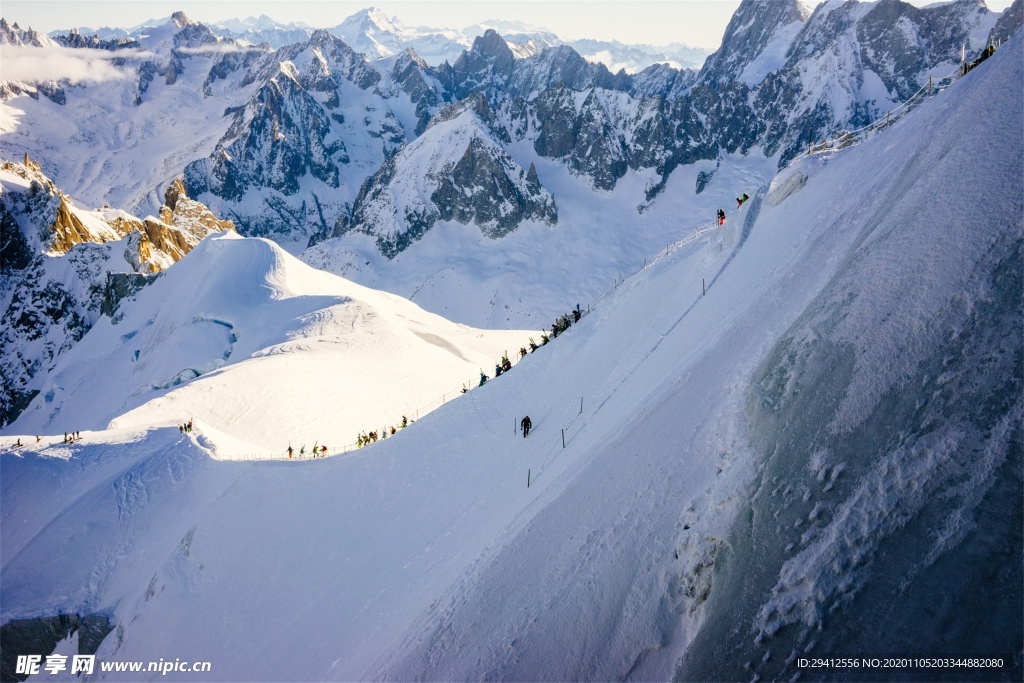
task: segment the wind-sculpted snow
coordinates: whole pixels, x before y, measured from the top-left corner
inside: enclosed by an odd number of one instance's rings
[[[320,442],[339,450],[354,443],[356,433],[396,423],[447,392],[450,397],[507,352],[526,344],[527,332],[480,332],[451,324],[399,298],[366,289],[304,265],[269,242],[232,235],[204,241],[188,257],[129,300],[122,301],[114,318],[102,317],[45,379],[36,398],[11,429],[37,432],[104,428],[108,423],[124,429],[196,421],[220,457],[279,456],[293,440],[296,448]],[[446,345],[424,340],[432,337],[446,339]]]

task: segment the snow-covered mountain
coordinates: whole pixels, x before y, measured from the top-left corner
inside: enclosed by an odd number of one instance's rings
[[[379,167],[387,153],[407,138],[400,121],[376,87],[383,77],[342,41],[322,30],[315,32],[307,43],[291,46],[266,56],[243,76],[228,74],[227,81],[255,79],[260,85],[243,105],[231,112],[232,123],[208,158],[189,163],[184,174],[189,192],[201,198],[212,196],[211,203],[231,214],[247,234],[275,234],[284,241],[298,237],[307,239],[310,222],[321,230],[337,216],[343,203],[351,202],[363,179]]]
[[[18,26],[17,22],[10,24],[4,18],[0,18],[0,44],[16,46],[47,47],[53,47],[57,45],[51,38],[32,29],[23,29]]]
[[[713,50],[702,48],[691,47],[681,43],[676,43],[665,46],[657,46],[641,44],[623,44],[617,41],[604,41],[588,39],[568,41],[569,45],[588,61],[603,63],[613,74],[621,69],[632,75],[656,64],[664,64],[679,70],[699,70]]]
[[[383,256],[392,258],[418,240],[439,220],[476,225],[486,237],[497,239],[516,229],[526,220],[554,225],[558,219],[554,198],[540,185],[534,165],[525,172],[503,148],[501,142],[510,143],[506,130],[497,123],[482,93],[454,105],[448,105],[435,116],[421,136],[389,158],[378,172],[366,181],[354,203],[351,219],[333,235],[340,238],[352,229],[371,235]]]
[[[264,14],[257,17],[248,17],[244,19],[227,20],[211,24],[211,28],[219,35],[237,40],[241,40],[253,45],[267,44],[274,49],[308,40],[316,29],[302,22],[291,22],[285,23],[277,22]]]
[[[701,70],[700,81],[725,86],[737,81],[753,88],[768,73],[776,70],[781,66],[794,37],[802,30],[812,11],[799,0],[781,0],[777,2],[743,2],[733,15],[726,29],[720,48],[706,61]]]
[[[50,377],[64,411],[48,415],[45,397],[0,437],[0,573],[5,644],[46,631],[56,654],[96,653],[97,665],[165,659],[211,663],[210,677],[228,680],[613,680],[786,680],[820,675],[799,661],[841,654],[997,658],[984,677],[1020,680],[1023,635],[1024,333],[1020,313],[1023,255],[1024,46],[1018,34],[972,72],[872,138],[837,153],[802,157],[757,190],[723,225],[672,249],[600,298],[581,321],[502,376],[444,405],[402,432],[349,456],[295,462],[223,462],[255,440],[283,449],[289,440],[334,439],[335,425],[363,403],[405,408],[389,389],[390,364],[418,358],[417,375],[442,356],[462,372],[467,352],[444,336],[457,331],[409,305],[308,268],[264,240],[211,237],[129,303],[119,324],[103,319]],[[137,407],[119,394],[89,403],[89,378],[107,366],[153,399]],[[331,371],[348,345],[369,339],[355,398]],[[750,156],[722,163],[700,197],[756,168]],[[183,364],[206,373],[160,390],[150,384]],[[565,190],[579,186],[563,165],[547,159],[543,169]],[[83,428],[81,441],[64,445],[59,433],[32,434],[48,422],[52,431]],[[927,678],[962,678],[963,668],[918,670]],[[176,669],[149,678],[195,680],[195,672]],[[190,436],[173,427],[194,411],[197,428]],[[664,198],[673,199],[683,168],[670,176]],[[534,428],[525,440],[515,427],[528,413]],[[601,255],[587,246],[573,253],[596,264]],[[138,672],[107,672],[109,680],[138,680]],[[627,172],[610,196],[639,179]],[[396,338],[409,345],[372,354]]]
[[[23,163],[4,162],[0,168],[0,304],[6,323],[0,335],[0,364],[3,380],[0,389],[0,424],[9,424],[41,389],[32,380],[52,368],[61,354],[71,349],[103,314],[114,315],[119,299],[175,263],[211,233],[235,229],[229,221],[219,221],[206,207],[187,196],[179,179],[169,186],[158,216],[139,218],[108,206],[92,210],[81,208],[43,173],[40,165],[26,157]]]
[[[631,262],[665,242],[668,216],[681,205],[692,205],[707,215],[765,178],[761,171],[731,187],[713,187],[731,177],[734,158],[750,157],[752,167],[781,167],[814,141],[880,117],[929,81],[957,69],[962,44],[975,56],[991,35],[1006,33],[1021,21],[1020,0],[1001,17],[972,0],[920,8],[894,0],[872,3],[831,1],[809,15],[796,0],[768,4],[748,0],[740,5],[719,49],[699,73],[657,65],[633,75],[589,62],[568,45],[557,45],[522,59],[499,33],[489,28],[452,62],[433,67],[412,49],[373,62],[327,31],[317,31],[304,41],[275,50],[225,39],[182,14],[134,33],[144,51],[10,46],[10,50],[57,50],[61,62],[87,63],[89,77],[70,88],[59,78],[20,79],[1,84],[0,150],[13,159],[26,152],[40,160],[73,195],[93,204],[112,203],[139,214],[157,211],[167,184],[184,173],[186,190],[218,214],[232,218],[242,234],[270,236],[296,253],[315,245],[308,262],[403,295],[442,299],[426,265],[411,269],[423,279],[412,281],[408,261],[399,267],[365,250],[365,235],[396,235],[402,221],[377,226],[368,222],[391,212],[365,211],[364,186],[392,197],[404,192],[383,185],[407,180],[393,177],[394,156],[420,140],[444,106],[463,104],[482,94],[494,116],[493,139],[521,170],[535,169],[536,186],[553,194],[559,228],[539,234],[538,251],[556,253],[579,238],[573,226],[590,219],[600,197],[617,192],[613,214],[624,235],[600,229],[609,262],[583,284],[574,277],[561,284],[589,297],[599,291],[612,264]],[[477,220],[479,210],[452,212],[452,195],[439,205],[432,189],[417,206],[430,216],[453,216],[451,253],[476,250],[477,235],[455,227]],[[480,307],[461,321],[476,324],[526,324],[530,319],[494,319],[494,297],[481,297]],[[414,262],[429,259],[425,239],[390,240],[378,244],[393,258],[396,249],[415,249]],[[377,12],[363,12],[353,22],[370,22],[384,33],[402,27]],[[505,235],[537,217],[534,211],[511,211],[518,224],[500,229]],[[479,281],[469,262],[454,267],[460,281]],[[20,66],[17,51],[5,54],[5,74]],[[536,273],[524,280],[533,285],[551,276]],[[650,213],[660,202],[666,206],[652,222]],[[666,197],[675,186],[687,196]],[[517,301],[527,292],[508,293]]]
[[[232,232],[206,240],[158,280],[121,303],[116,317],[102,317],[73,349],[62,355],[17,423],[20,429],[43,433],[88,429],[148,429],[156,422],[170,425],[196,420],[205,445],[227,458],[253,453],[282,454],[291,439],[297,452],[308,438],[307,453],[316,439],[337,449],[354,444],[356,433],[392,425],[448,392],[449,398],[507,353],[527,343],[528,333],[521,331],[478,331],[446,321],[390,294],[370,290],[305,265],[269,241],[241,238]]]

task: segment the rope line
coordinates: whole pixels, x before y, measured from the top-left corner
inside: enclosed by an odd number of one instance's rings
[[[789,163],[811,155],[835,151],[863,141],[873,132],[886,129],[904,115],[927,99],[936,95],[946,89],[959,78],[963,76],[962,66],[955,71],[935,81],[929,76],[929,82],[923,85],[913,94],[893,109],[888,110],[885,116],[882,116],[858,129],[850,131],[840,131],[833,137],[824,139],[821,143],[810,142],[807,151],[795,157]]]

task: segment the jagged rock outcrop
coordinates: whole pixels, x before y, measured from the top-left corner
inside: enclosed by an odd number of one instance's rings
[[[690,69],[677,69],[665,64],[654,64],[633,75],[629,92],[634,98],[640,99],[658,97],[668,100],[674,100],[684,95],[696,81],[699,71]]]
[[[171,21],[181,29],[173,35],[173,44],[175,48],[197,48],[210,45],[216,45],[220,41],[208,26],[195,21],[186,16],[182,11],[172,13]]]
[[[67,97],[66,91],[57,81],[51,80],[28,83],[17,81],[6,81],[0,82],[0,101],[6,101],[21,95],[25,95],[37,101],[41,95],[58,105],[66,105]]]
[[[460,100],[473,93],[481,92],[494,99],[511,77],[515,63],[515,57],[502,37],[495,30],[487,30],[484,35],[476,38],[471,49],[463,53],[455,62],[446,74],[451,85],[451,89],[454,98]]]
[[[408,48],[397,58],[391,72],[391,78],[395,83],[409,98],[415,105],[417,120],[415,131],[416,136],[422,134],[433,115],[443,103],[443,95],[435,85],[436,81],[429,75],[430,69],[429,65],[416,54],[412,48]]]
[[[273,235],[287,240],[322,232],[337,219],[343,205],[350,202],[368,172],[379,167],[387,154],[406,140],[406,133],[378,88],[384,76],[339,39],[322,30],[314,32],[306,43],[251,58],[241,84],[265,80],[245,105],[224,112],[234,120],[211,156],[191,162],[185,169],[184,184],[190,194],[205,201],[221,214],[230,214],[243,235]],[[349,142],[359,148],[358,170],[350,167]],[[366,92],[365,105],[351,95],[354,88]],[[219,62],[226,76],[238,66]],[[427,101],[422,112],[428,112],[437,104]]]
[[[760,123],[757,141],[770,155],[781,151],[780,163],[784,163],[806,146],[811,129],[822,137],[837,130],[857,128],[878,117],[927,83],[929,75],[945,76],[959,63],[961,45],[972,46],[972,36],[987,34],[997,17],[976,0],[964,0],[918,8],[898,0],[881,0],[873,5],[854,2],[820,4],[788,46],[784,66],[766,76],[754,92],[754,115]]]
[[[563,159],[574,172],[589,177],[597,189],[611,190],[628,167],[626,144],[616,125],[619,121],[608,111],[608,102],[602,90],[592,89],[577,109],[576,94],[563,84],[550,89],[534,100],[532,116],[540,131],[533,145],[538,154],[545,157]]]
[[[172,98],[179,91],[225,105],[198,118],[220,124],[189,150],[175,150],[185,165],[184,187],[220,215],[230,216],[243,234],[270,236],[283,242],[315,240],[350,230],[364,182],[375,174],[387,175],[386,164],[401,146],[425,134],[445,105],[481,95],[500,121],[488,134],[507,151],[524,142],[543,158],[556,159],[599,191],[610,191],[628,170],[656,171],[644,202],[654,199],[677,166],[757,149],[784,164],[815,138],[863,125],[899,103],[934,75],[956,67],[962,42],[976,54],[986,35],[1004,37],[1022,23],[1024,4],[1019,0],[999,19],[977,0],[963,0],[921,8],[896,0],[873,3],[831,0],[811,12],[797,0],[742,0],[720,46],[698,73],[658,64],[632,75],[589,62],[569,45],[556,45],[521,58],[499,31],[487,30],[453,61],[433,68],[410,49],[373,64],[328,31],[313,31],[300,42],[278,49],[223,43],[211,29],[178,12],[162,25],[138,33],[139,44],[153,54],[138,66],[138,104],[151,97]],[[0,82],[0,97],[48,97],[61,104],[79,93],[58,83]],[[360,18],[393,37],[408,29],[369,9]],[[21,44],[43,38],[2,23],[0,39]],[[165,175],[133,189],[132,200],[156,212],[155,201],[143,198]],[[106,46],[71,33],[68,44]],[[152,87],[161,76],[169,87]]]
[[[1024,0],[1014,0],[1010,7],[1006,9],[998,19],[989,36],[989,42],[995,43],[1005,41],[1018,31],[1024,23]]]
[[[535,167],[525,172],[499,144],[499,140],[509,140],[507,132],[499,126],[483,95],[479,94],[460,103],[444,107],[429,124],[424,134],[389,158],[381,169],[364,183],[354,204],[351,215],[340,222],[338,233],[361,232],[371,235],[382,253],[390,259],[421,238],[439,220],[450,220],[466,224],[473,223],[488,237],[501,238],[525,220],[533,220],[552,225],[558,220],[554,198],[541,186]]]
[[[289,61],[281,64],[280,73],[257,92],[244,111],[236,114],[237,127],[227,135],[236,134],[229,144],[220,147],[213,158],[197,161],[185,168],[185,183],[190,193],[197,195],[207,192],[225,199],[240,201],[250,187],[270,187],[286,195],[294,195],[299,190],[299,180],[308,173],[330,187],[337,187],[339,180],[338,163],[348,163],[344,143],[339,139],[329,140],[331,124],[329,115],[300,83],[296,68]]]
[[[17,23],[9,24],[4,18],[0,18],[0,44],[20,46],[47,47],[54,47],[56,44],[51,38],[32,29],[21,29]]]
[[[232,221],[217,219],[205,205],[188,197],[181,179],[175,179],[165,191],[165,204],[161,208],[158,219],[146,217],[129,238],[129,245],[124,256],[137,273],[154,273],[159,272],[182,258],[209,234],[235,229]]]
[[[39,165],[26,156],[23,163],[2,162],[0,168],[0,305],[5,323],[0,330],[0,427],[14,419],[38,391],[31,379],[39,372],[53,367],[59,355],[77,343],[99,317],[105,304],[112,310],[109,272],[128,271],[132,274],[155,274],[175,263],[210,233],[234,228],[230,221],[219,221],[203,204],[188,198],[180,179],[172,182],[165,195],[167,203],[156,217],[141,219],[109,207],[92,211],[81,209],[45,175]],[[144,278],[127,278],[131,284],[148,281]]]

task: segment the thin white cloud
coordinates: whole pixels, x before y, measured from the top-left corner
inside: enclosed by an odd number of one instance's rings
[[[43,48],[30,46],[0,45],[0,81],[38,82],[51,80],[66,81],[72,84],[117,80],[135,77],[133,71],[114,65],[113,59],[135,61],[152,57],[152,53],[129,50],[111,51],[85,48],[79,49],[59,47],[47,47]]]

